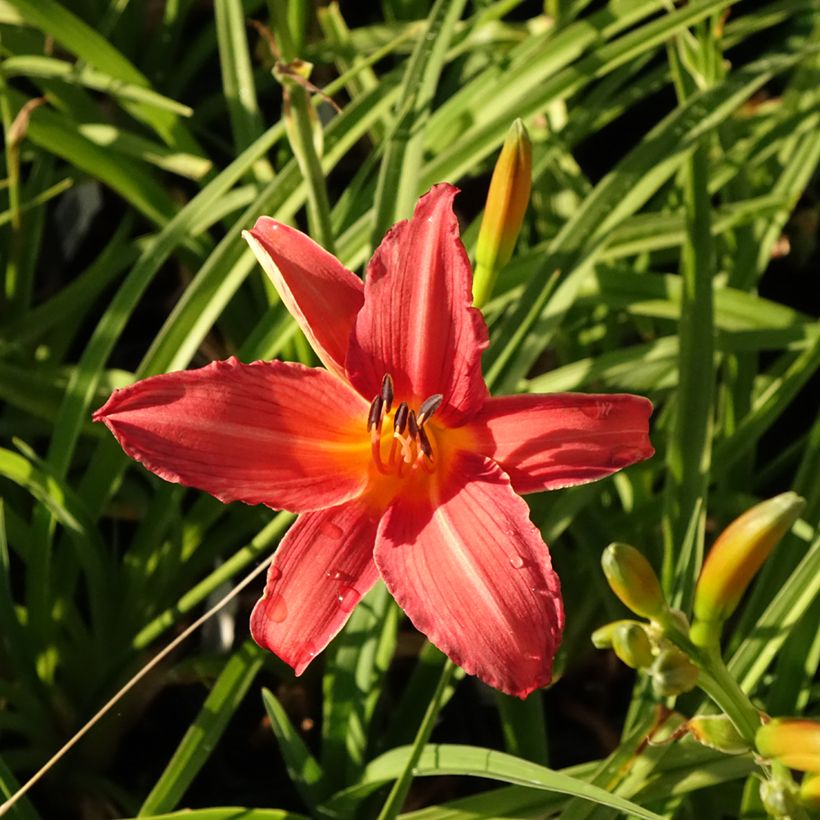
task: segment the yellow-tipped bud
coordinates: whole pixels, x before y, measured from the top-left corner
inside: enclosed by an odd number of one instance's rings
[[[594,646],[599,649],[607,649],[612,647],[613,641],[613,634],[618,627],[625,624],[637,624],[640,622],[629,620],[617,620],[600,627],[593,632],[591,636],[591,640]]]
[[[695,622],[691,634],[692,641],[701,646],[715,645],[718,641],[722,623],[732,614],[749,584],[781,537],[789,530],[805,505],[805,501],[795,493],[788,492],[754,506],[734,521],[718,536],[707,557],[696,586],[694,601]]]
[[[729,718],[725,715],[706,715],[704,716],[697,716],[688,721],[686,727],[693,738],[703,745],[728,754],[740,754],[750,751],[749,743],[745,741]]]
[[[636,549],[628,545],[620,543],[613,543],[607,547],[602,556],[602,567],[608,582],[613,591],[628,608],[638,615],[649,618],[654,618],[666,611],[667,607],[657,576],[646,558]]]
[[[658,656],[649,671],[652,678],[652,685],[654,693],[659,697],[675,696],[691,690],[696,685],[700,671],[685,654],[674,648],[670,648],[662,651]]]
[[[476,267],[473,284],[474,304],[480,308],[491,295],[498,272],[509,261],[521,228],[530,197],[532,164],[531,146],[525,126],[520,119],[516,119],[508,132],[492,176],[476,248]]]
[[[612,648],[618,658],[629,667],[635,669],[642,669],[651,666],[654,660],[652,649],[652,644],[646,630],[642,624],[627,621],[622,623],[612,632]]]
[[[820,720],[799,718],[787,719],[774,719],[761,727],[756,733],[755,744],[759,753],[765,757],[776,759],[789,768],[805,772],[820,773]]]
[[[820,811],[820,774],[812,774],[804,777],[800,789],[800,798],[803,805],[808,808],[815,811]]]

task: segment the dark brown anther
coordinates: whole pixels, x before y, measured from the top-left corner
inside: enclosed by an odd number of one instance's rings
[[[422,427],[419,427],[418,432],[418,440],[420,449],[428,459],[432,460],[433,451],[429,440],[426,433]]]
[[[419,429],[415,412],[411,410],[408,415],[408,433],[411,439],[416,439],[418,435]]]
[[[370,407],[367,424],[367,430],[369,431],[380,422],[383,404],[383,400],[380,396],[376,396],[373,400]]]
[[[422,427],[426,422],[439,408],[443,401],[443,394],[434,394],[425,399],[421,406],[420,406],[417,419],[419,427]]]
[[[407,424],[409,409],[405,401],[398,406],[394,419],[394,431],[400,435],[403,434]]]
[[[385,412],[388,413],[391,409],[394,398],[394,386],[392,378],[388,372],[383,377],[381,387],[380,396],[382,400]]]

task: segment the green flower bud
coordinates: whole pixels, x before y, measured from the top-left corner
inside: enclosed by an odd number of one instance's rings
[[[780,781],[763,781],[760,786],[760,797],[767,814],[771,817],[787,820],[798,814],[800,808],[796,797],[789,785]]]
[[[666,611],[667,607],[657,576],[646,558],[635,548],[623,543],[613,543],[607,547],[602,556],[602,567],[608,582],[613,591],[628,608],[638,615],[649,618],[654,618]]]
[[[616,629],[623,625],[630,624],[638,625],[639,622],[632,620],[618,620],[601,626],[592,633],[591,640],[594,646],[599,649],[607,649],[612,648],[613,642],[612,638]]]
[[[699,674],[698,669],[686,655],[675,648],[669,648],[661,651],[649,671],[652,678],[652,685],[654,693],[658,698],[678,695],[691,690],[696,685]]]
[[[652,649],[652,644],[643,625],[629,621],[621,623],[612,633],[612,648],[619,659],[632,669],[641,669],[651,666],[654,660]]]
[[[751,750],[749,743],[745,741],[729,718],[725,715],[709,715],[707,716],[697,716],[688,721],[687,728],[692,737],[704,746],[729,754],[741,754]]]

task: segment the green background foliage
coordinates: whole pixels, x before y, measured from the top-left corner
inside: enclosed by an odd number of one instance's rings
[[[301,0],[0,0],[0,110],[5,136],[0,183],[0,428],[0,794],[9,795],[176,633],[274,549],[293,516],[217,501],[156,479],[129,461],[91,415],[115,386],[235,354],[244,361],[279,357],[316,365],[311,350],[239,236],[262,213],[299,226],[359,271],[384,232],[436,181],[456,182],[465,245],[473,252],[491,166],[512,120],[523,117],[533,141],[533,196],[517,249],[484,310],[492,334],[484,369],[493,392],[630,391],[652,397],[655,457],[606,481],[529,498],[533,520],[550,544],[566,598],[567,624],[557,684],[519,703],[456,673],[408,627],[382,586],[373,590],[323,657],[301,678],[247,640],[246,616],[262,580],[146,676],[9,814],[12,820],[136,817],[206,820],[391,816],[403,808],[407,818],[538,817],[555,811],[567,818],[760,816],[751,755],[729,757],[687,741],[647,746],[660,709],[645,681],[590,648],[591,631],[625,612],[606,588],[598,560],[609,541],[632,542],[651,559],[671,600],[687,612],[703,554],[719,529],[758,500],[792,488],[807,499],[805,512],[760,575],[725,640],[728,668],[757,704],[773,714],[818,714],[820,425],[807,388],[820,363],[816,284],[818,200],[812,181],[820,156],[820,17],[816,0],[610,0],[547,0],[545,6],[513,0],[382,0],[381,4],[322,4]],[[687,717],[704,705],[690,693],[675,705]],[[312,63],[309,84],[301,80],[296,58]],[[283,89],[291,98],[291,117],[283,117]]]

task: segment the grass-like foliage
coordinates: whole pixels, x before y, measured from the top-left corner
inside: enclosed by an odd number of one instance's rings
[[[520,702],[467,677],[414,631],[380,583],[356,609],[342,632],[301,678],[249,639],[248,614],[263,585],[260,577],[152,669],[6,813],[13,820],[186,817],[195,820],[404,817],[428,820],[488,817],[806,817],[811,782],[768,736],[752,749],[760,716],[818,716],[820,645],[820,422],[808,388],[820,362],[816,272],[820,143],[820,20],[815,0],[546,0],[397,0],[342,4],[294,0],[0,0],[0,111],[5,139],[0,166],[0,796],[7,799],[159,651],[273,552],[294,517],[165,483],[128,459],[92,414],[118,386],[235,355],[243,362],[278,358],[317,365],[315,354],[240,236],[261,214],[297,226],[358,273],[392,223],[409,216],[418,197],[439,181],[463,188],[455,204],[472,260],[494,161],[514,120],[521,118],[532,142],[532,193],[517,244],[483,308],[491,335],[483,370],[492,393],[633,392],[652,399],[654,457],[598,483],[528,496],[531,519],[551,547],[566,605],[566,628],[552,685]],[[790,514],[780,541],[729,619],[688,634],[701,566],[718,533],[753,504],[786,492]],[[589,639],[603,624],[628,617],[601,572],[600,557],[611,541],[637,547],[659,576],[663,601],[641,621],[596,632],[596,650]],[[699,717],[727,713],[727,737]],[[629,581],[613,563],[606,570],[616,592]]]

